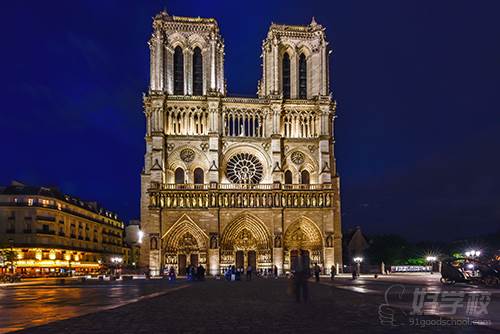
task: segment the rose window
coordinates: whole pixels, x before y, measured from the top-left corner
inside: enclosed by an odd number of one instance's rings
[[[184,162],[188,163],[193,161],[195,157],[195,153],[192,149],[188,148],[184,148],[180,153],[180,157]]]
[[[227,171],[226,169],[227,176],[231,182],[235,183],[246,184],[257,184],[261,181],[263,174],[263,167],[261,163],[254,155],[247,153],[238,153],[230,158],[227,164]]]

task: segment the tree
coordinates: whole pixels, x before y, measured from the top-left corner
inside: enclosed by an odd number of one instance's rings
[[[1,249],[0,252],[0,259],[1,257],[3,264],[4,262],[4,266],[8,265],[13,269],[14,264],[15,260],[16,262],[17,256],[16,252],[10,249]]]

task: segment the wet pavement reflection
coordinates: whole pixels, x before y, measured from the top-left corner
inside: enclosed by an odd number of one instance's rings
[[[465,319],[486,324],[495,329],[500,329],[500,288],[488,288],[481,286],[464,284],[444,285],[439,282],[440,275],[424,275],[416,276],[393,275],[389,276],[380,276],[376,278],[367,276],[354,280],[345,277],[329,281],[324,281],[324,284],[331,285],[337,288],[361,294],[377,295],[389,305],[405,310],[410,316],[418,308],[424,315],[439,316],[454,319]],[[470,301],[475,301],[479,312],[470,312]]]
[[[136,280],[134,281],[125,281],[107,282],[89,281],[82,283],[72,283],[64,285],[55,284],[51,282],[46,284],[6,286],[0,287],[0,333],[12,331],[78,316],[123,305],[148,296],[155,296],[176,288],[182,286],[182,283],[170,283],[165,280]]]

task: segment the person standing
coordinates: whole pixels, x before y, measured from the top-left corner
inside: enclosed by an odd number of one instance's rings
[[[321,270],[318,264],[316,263],[315,262],[313,270],[314,268],[315,281],[318,282],[319,282],[320,278],[320,274]]]
[[[295,293],[296,301],[300,303],[301,299],[306,303],[308,299],[308,280],[310,276],[310,263],[308,258],[303,250],[299,250],[299,255],[295,258],[294,263],[295,272],[293,277],[295,289]]]
[[[246,277],[247,281],[251,281],[252,277],[252,269],[253,269],[251,265],[248,265],[246,273]]]
[[[334,280],[336,273],[336,268],[333,264],[331,267],[331,280]]]
[[[278,277],[278,269],[276,265],[274,265],[273,270],[273,274],[275,279],[279,278]]]

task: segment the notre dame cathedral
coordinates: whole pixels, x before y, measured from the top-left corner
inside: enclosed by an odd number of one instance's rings
[[[229,266],[244,267],[251,265],[257,270],[277,267],[280,273],[288,272],[299,250],[306,250],[312,263],[318,263],[328,274],[333,266],[339,270],[342,265],[342,254],[339,181],[334,153],[334,133],[335,105],[329,89],[329,49],[324,27],[313,20],[308,26],[272,24],[262,45],[262,77],[258,84],[258,93],[253,99],[227,95],[224,73],[224,44],[216,19],[171,16],[164,11],[154,18],[152,35],[149,41],[150,53],[150,87],[143,99],[147,127],[144,169],[141,175],[141,222],[145,237],[141,253],[141,266],[156,276],[172,266],[181,275],[189,264],[202,264],[210,274],[222,273]]]

